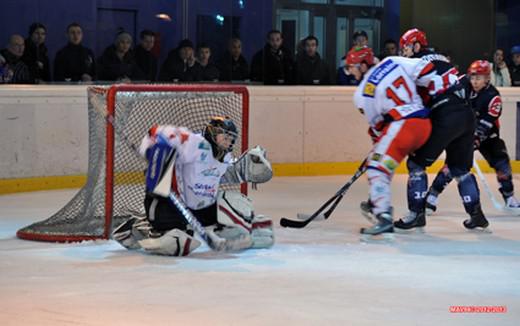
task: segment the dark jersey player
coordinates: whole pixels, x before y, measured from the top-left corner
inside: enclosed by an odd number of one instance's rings
[[[430,51],[426,48],[428,44],[425,33],[417,29],[412,29],[403,34],[399,42],[403,56],[420,58],[433,64],[436,74],[426,87],[420,87],[420,93],[426,106],[431,109],[432,133],[427,143],[408,158],[407,165],[409,171],[408,190],[407,188],[409,213],[400,220],[395,222],[394,226],[399,229],[409,229],[426,226],[425,214],[426,198],[428,184],[426,170],[440,155],[444,151],[446,151],[446,163],[458,184],[458,188],[465,210],[471,216],[462,224],[469,229],[488,227],[488,223],[481,209],[479,192],[475,177],[470,172],[473,160],[473,148],[475,121],[473,113],[466,103],[465,88],[459,83],[457,70],[445,56]]]
[[[499,190],[504,199],[506,208],[515,213],[520,213],[520,204],[514,196],[514,189],[512,181],[512,172],[511,165],[505,143],[500,137],[499,130],[499,120],[502,110],[502,103],[500,95],[498,91],[490,82],[490,76],[491,68],[489,62],[485,60],[477,60],[472,63],[468,69],[467,75],[460,80],[466,87],[468,92],[470,105],[475,113],[477,124],[474,136],[474,149],[478,149],[488,163],[496,172],[497,179],[500,186]],[[436,209],[438,196],[453,178],[448,167],[445,166],[438,174],[429,190],[426,204],[427,210],[435,211]]]

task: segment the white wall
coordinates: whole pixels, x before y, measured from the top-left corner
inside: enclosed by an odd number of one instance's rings
[[[361,160],[370,148],[370,142],[366,133],[367,125],[363,117],[352,105],[353,87],[302,87],[296,86],[278,87],[250,86],[250,145],[260,144],[268,149],[270,159],[276,163],[340,162]],[[0,179],[85,174],[87,169],[88,136],[86,86],[0,86]],[[505,140],[512,158],[515,158],[516,138],[516,102],[520,100],[520,89],[506,88],[500,90],[503,96],[502,135]]]

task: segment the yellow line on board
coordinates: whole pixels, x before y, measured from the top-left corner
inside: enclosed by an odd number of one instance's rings
[[[58,176],[40,177],[9,179],[0,179],[0,194],[59,189],[76,188],[82,187],[86,181],[86,175],[72,175],[70,176]],[[329,163],[273,163],[274,176],[316,176],[331,175],[354,174],[361,162],[331,162]],[[116,174],[115,182],[119,184],[132,184],[144,182],[144,176],[142,171],[136,172],[128,172]],[[428,170],[429,173],[437,173],[443,164],[443,161],[437,161]],[[483,172],[490,173],[494,172],[484,160],[479,160],[480,166]],[[511,161],[513,173],[520,173],[520,161]],[[396,169],[396,173],[407,173],[405,161]]]

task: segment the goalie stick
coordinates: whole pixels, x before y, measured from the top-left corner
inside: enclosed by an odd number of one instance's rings
[[[223,251],[225,248],[226,240],[217,236],[214,234],[210,235],[192,213],[184,205],[170,189],[165,193],[159,190],[158,192],[166,195],[169,200],[181,213],[184,219],[191,225],[193,229],[206,243],[210,248],[216,251]],[[142,159],[144,159],[138,152],[139,148],[136,144],[132,143],[115,122],[114,115],[109,113],[108,110],[104,109],[105,105],[96,100],[94,96],[93,96],[92,100],[98,104],[93,105],[96,109],[106,120],[113,128],[114,131],[121,140],[134,151],[136,155]],[[168,169],[165,173],[170,175],[173,170],[173,164],[175,160],[175,155],[170,161]],[[154,191],[155,193],[160,186],[159,184]]]
[[[504,211],[504,206],[501,205],[492,192],[490,187],[483,173],[480,168],[480,167],[478,163],[474,158],[473,163],[473,165],[475,169],[480,180],[481,184],[484,189],[484,190],[490,199],[492,203],[495,208],[496,209],[500,211]]]
[[[297,228],[302,228],[309,224],[311,221],[320,216],[324,217],[325,219],[329,217],[335,209],[347,191],[354,182],[364,173],[366,169],[365,165],[368,158],[365,158],[358,168],[357,170],[350,180],[336,192],[336,194],[328,200],[315,212],[311,216],[304,220],[293,220],[282,217],[280,220],[280,224],[282,227]],[[331,206],[327,211],[321,214],[330,204]]]

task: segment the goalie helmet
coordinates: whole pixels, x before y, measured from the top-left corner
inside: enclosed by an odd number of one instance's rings
[[[476,60],[468,67],[467,74],[470,75],[484,75],[489,76],[491,71],[491,67],[488,61],[486,60]]]
[[[422,31],[416,28],[412,29],[411,29],[404,33],[400,39],[400,48],[404,48],[406,46],[412,46],[416,43],[418,42],[422,47],[426,47],[428,44],[427,37],[426,39],[426,34]]]
[[[216,116],[211,118],[211,119],[204,129],[204,136],[207,141],[211,144],[216,158],[219,159],[223,158],[225,154],[232,151],[235,142],[238,135],[237,128],[233,121],[228,116]],[[217,134],[224,134],[231,138],[231,143],[229,147],[225,148],[221,147],[217,142]]]
[[[348,53],[346,57],[346,64],[349,65],[355,65],[363,63],[365,63],[370,66],[374,64],[374,55],[372,49],[368,47],[353,47]]]

